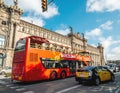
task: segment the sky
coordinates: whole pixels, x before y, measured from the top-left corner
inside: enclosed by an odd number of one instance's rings
[[[104,48],[104,53],[106,61],[107,60],[120,60],[120,0],[53,0],[53,2],[52,3],[48,5],[48,9],[46,12],[42,12],[41,4],[41,0],[18,0],[18,5],[24,12],[21,18],[22,19],[24,20],[45,28],[59,33],[65,35],[67,35],[70,31],[69,27],[71,27],[73,28],[73,32],[75,33],[79,32],[80,33],[84,33],[84,34],[88,41],[88,44],[97,47],[98,43],[100,43],[102,44]],[[13,5],[13,0],[3,0],[6,4],[11,5]],[[50,2],[50,0],[47,1]]]

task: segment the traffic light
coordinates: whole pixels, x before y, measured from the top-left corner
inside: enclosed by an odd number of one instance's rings
[[[43,12],[47,11],[47,0],[41,0],[42,4],[42,10]]]

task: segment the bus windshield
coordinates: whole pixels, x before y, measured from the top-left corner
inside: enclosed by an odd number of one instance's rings
[[[16,44],[15,51],[19,51],[25,49],[26,39],[23,39],[19,40]]]

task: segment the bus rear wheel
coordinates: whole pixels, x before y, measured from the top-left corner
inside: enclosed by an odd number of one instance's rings
[[[61,77],[62,79],[66,78],[66,72],[64,71],[61,72]]]
[[[54,80],[58,77],[57,76],[56,72],[52,72],[50,75],[50,80]]]

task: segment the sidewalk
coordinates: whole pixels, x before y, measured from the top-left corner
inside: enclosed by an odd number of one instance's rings
[[[0,75],[0,79],[4,79],[9,77],[5,77],[5,75]]]
[[[5,75],[0,75],[0,79],[2,79],[6,78]]]

